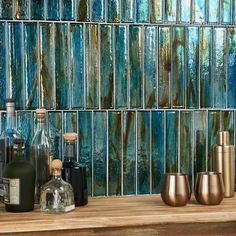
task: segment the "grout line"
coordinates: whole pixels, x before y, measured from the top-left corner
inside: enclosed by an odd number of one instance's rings
[[[180,111],[178,111],[178,151],[177,149],[178,153],[178,160],[177,158],[178,162],[178,171],[180,174],[181,170],[181,163],[180,148],[181,145],[180,140],[181,142],[181,138],[180,135],[181,137],[180,123],[181,125],[180,118],[181,120]]]
[[[113,99],[112,105],[115,110],[116,107],[116,99],[115,101],[116,95],[116,66],[115,68],[116,64],[116,59],[115,44],[116,43],[115,40],[115,28],[113,25],[112,30],[112,53],[113,63],[112,62],[113,69],[113,96],[112,101]]]
[[[215,70],[214,72],[215,67],[214,62],[215,64],[215,54],[214,55],[213,51],[215,52],[215,40],[214,42],[215,35],[216,31],[215,33],[215,29],[214,27],[210,28],[212,29],[211,38],[211,54],[210,59],[212,63],[211,64],[211,82],[212,98],[212,105],[215,109],[215,95],[214,82],[214,78]]]
[[[74,10],[74,21],[77,21],[78,17],[78,13],[77,15],[78,11],[77,13],[78,5],[78,0],[75,0],[73,1],[74,3],[72,7],[72,15]]]
[[[204,171],[208,171],[208,134],[209,136],[208,131],[208,111],[206,114],[206,154],[205,158],[206,164],[206,170]]]
[[[138,120],[137,116],[138,118],[138,114],[137,112],[139,111],[135,111],[135,190],[136,188],[135,193],[135,195],[138,195],[138,152],[137,154],[138,147],[138,143],[137,145],[138,140],[138,136],[137,127],[138,129],[137,124]]]
[[[6,72],[6,89],[5,87],[6,93],[6,98],[9,98],[10,97],[10,93],[11,93],[7,88],[11,87],[10,86],[10,73],[9,69],[10,71],[9,58],[10,60],[9,54],[10,56],[9,47],[9,42],[10,44],[9,35],[9,25],[6,21],[4,24],[5,42],[4,41],[6,49],[5,56]]]
[[[174,37],[173,26],[169,27],[170,36],[169,40],[170,38],[170,58],[171,66],[171,70],[169,74],[169,105],[172,109],[173,107],[173,103],[172,105],[173,100],[172,96],[173,96],[172,92],[173,76],[173,43]]]
[[[62,1],[64,0],[59,0],[59,22],[62,22]]]
[[[142,26],[141,29],[141,50],[142,56],[141,56],[142,72],[142,84],[141,88],[142,96],[141,102],[142,104],[142,108],[145,109],[146,105],[146,97],[145,99],[146,91],[145,74],[144,70],[145,70],[144,62],[145,48],[146,44],[145,46],[145,35],[144,37],[145,31],[144,26]]]
[[[87,73],[88,75],[87,68],[88,70],[86,55],[86,48],[87,50],[86,43],[87,43],[86,40],[87,39],[86,36],[86,27],[87,27],[83,22],[83,76],[84,88],[84,92],[83,96],[84,100],[84,110],[86,109],[87,103],[86,99],[87,89],[86,91],[87,87]]]
[[[77,111],[76,114],[77,119],[76,120],[76,131],[77,135],[76,150],[76,156],[77,162],[81,163],[81,159],[79,157],[79,145],[80,141],[79,134],[79,114],[80,116],[79,111]]]
[[[163,156],[164,160],[164,175],[166,172],[166,156],[167,152],[166,148],[167,150],[166,145],[167,142],[166,139],[167,134],[166,136],[167,128],[166,121],[167,115],[165,110],[164,113],[163,120],[164,118],[163,122],[164,126],[164,158]]]
[[[53,50],[51,57],[52,55],[52,79],[54,83],[53,82],[54,86],[53,90],[54,96],[53,107],[56,108],[57,108],[56,103],[57,103],[56,98],[56,73],[55,68],[56,70],[55,62],[56,64],[55,59],[55,23],[53,23],[52,26],[52,52]]]
[[[22,87],[23,93],[22,91],[23,104],[23,108],[26,109],[26,86],[25,81],[26,83],[25,78],[25,55],[24,50],[25,52],[24,48],[25,50],[24,43],[24,27],[23,23],[20,24],[21,30],[21,52],[22,66],[21,77],[22,75],[21,81],[22,79]]]
[[[72,69],[72,59],[71,54],[72,56],[71,49],[71,34],[70,30],[71,26],[71,23],[68,23],[66,26],[68,27],[67,32],[68,36],[67,34],[67,41],[66,43],[68,47],[68,57],[67,59],[68,63],[67,74],[68,78],[67,76],[68,82],[68,93],[67,98],[68,96],[69,109],[72,109],[72,85],[71,87],[73,80],[72,75],[71,71],[72,73],[71,67]]]
[[[98,95],[99,105],[99,109],[102,109],[102,100],[101,102],[102,98],[101,85],[101,62],[100,64],[101,56],[101,29],[100,25],[97,25],[98,35],[98,59],[97,57],[98,61]]]
[[[108,119],[109,119],[108,115],[108,111],[106,111],[106,147],[107,145],[106,150],[106,196],[109,196],[109,123]]]
[[[198,109],[201,109],[201,95],[200,97],[201,93],[201,67],[200,68],[201,60],[201,41],[202,43],[201,37],[203,33],[203,29],[204,28],[200,27],[198,29],[198,76],[197,74],[198,82]]]
[[[41,107],[42,107],[41,94],[41,75],[40,77],[41,71],[41,59],[40,61],[41,49],[42,45],[40,45],[40,27],[39,23],[36,23],[37,31],[37,39],[36,43],[37,47],[37,61],[38,65],[37,68],[38,84],[38,106]]]
[[[48,0],[44,0],[44,18],[45,22],[47,19],[46,15],[47,17],[47,2],[46,1]]]
[[[123,137],[124,131],[124,114],[122,110],[121,113],[121,196],[125,195],[124,194],[123,182],[124,182],[123,175],[124,173],[123,166],[124,162],[123,164],[124,156],[124,135]]]
[[[65,129],[64,124],[64,114],[65,116],[64,112],[61,112],[61,122],[62,120],[61,125],[61,158],[63,161],[64,153],[64,144],[63,135],[65,132],[64,127]]]
[[[149,132],[149,143],[150,141],[149,146],[149,160],[150,168],[149,172],[150,172],[149,176],[150,180],[150,194],[152,194],[152,111],[150,111],[149,114],[149,125],[150,123]]]
[[[225,87],[226,85],[225,94],[225,108],[227,108],[228,102],[228,58],[229,52],[228,37],[228,30],[225,30],[225,42],[223,42],[223,44],[225,43],[226,47],[225,45],[226,49],[226,54],[224,56],[224,61],[225,63],[224,62],[225,72]]]
[[[91,195],[93,198],[94,194],[94,111],[92,111],[92,115],[91,119],[92,125],[91,123],[92,131],[92,151],[91,166],[91,171],[92,171],[91,175],[92,175],[91,177],[92,181],[91,186],[92,190],[91,188]]]
[[[156,81],[155,80],[156,88],[156,107],[158,110],[159,104],[159,90],[158,92],[159,84],[159,65],[158,67],[159,63],[159,41],[160,43],[159,38],[159,27],[156,27],[156,40],[157,44],[156,51],[156,62],[155,66],[156,70],[155,76],[157,77],[155,77]]]
[[[195,117],[194,118],[195,113],[193,111],[191,114],[192,122],[191,126],[192,124],[191,130],[192,128],[192,138],[191,136],[192,141],[191,152],[192,159],[191,160],[192,168],[191,172],[192,170],[192,192],[194,191],[194,187],[195,179],[194,171],[195,163],[194,164],[195,156],[195,151],[196,149],[195,140],[196,142],[195,137],[195,119],[194,121]]]
[[[127,41],[126,39],[127,47],[127,65],[128,69],[127,78],[127,101],[128,109],[131,109],[130,90],[131,90],[131,77],[130,72],[131,74],[130,57],[130,44],[129,46],[130,40],[130,26],[127,26]]]

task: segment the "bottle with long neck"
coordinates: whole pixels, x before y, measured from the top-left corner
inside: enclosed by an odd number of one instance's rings
[[[46,110],[44,109],[38,109],[36,110],[37,118],[37,126],[36,131],[31,143],[30,148],[30,159],[32,164],[35,168],[36,172],[35,187],[35,203],[39,203],[40,193],[40,192],[42,185],[46,183],[50,178],[50,165],[52,157],[51,155],[52,153],[52,144],[50,139],[47,133],[46,128],[45,120]]]

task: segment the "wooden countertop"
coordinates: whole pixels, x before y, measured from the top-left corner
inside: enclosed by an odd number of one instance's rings
[[[30,233],[34,235],[61,235],[68,233],[67,235],[124,235],[144,235],[138,233],[140,229],[145,229],[145,232],[159,232],[157,227],[161,228],[164,236],[165,229],[170,228],[174,224],[180,230],[182,224],[197,225],[203,225],[207,222],[212,226],[222,225],[224,226],[223,222],[228,222],[225,226],[234,233],[231,235],[236,235],[236,194],[234,198],[224,199],[220,206],[206,206],[200,205],[193,199],[184,207],[168,207],[162,202],[159,195],[153,195],[151,196],[104,197],[90,198],[87,206],[77,208],[73,212],[62,214],[48,214],[40,212],[37,208],[32,212],[22,213],[11,213],[5,212],[3,205],[0,205],[0,234],[8,235],[26,235]],[[121,230],[126,228],[126,231]],[[157,235],[155,234],[147,234],[150,235]],[[147,230],[154,229],[152,231]],[[124,232],[130,232],[127,234]],[[168,225],[168,227],[163,226]]]

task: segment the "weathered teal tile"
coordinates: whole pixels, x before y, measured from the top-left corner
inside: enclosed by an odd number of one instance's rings
[[[94,132],[93,147],[93,194],[96,196],[102,196],[107,194],[106,191],[106,186],[107,176],[106,172],[107,158],[107,144],[106,140],[107,122],[106,112],[94,112],[93,127],[94,127],[93,132]]]
[[[187,91],[186,98],[186,104],[187,108],[198,108],[199,106],[199,36],[199,32],[198,27],[188,27],[186,33],[186,41],[187,39],[186,46],[186,52],[187,50],[186,57],[187,62],[186,75],[186,87]]]
[[[40,105],[38,104],[39,98],[39,89],[38,58],[38,48],[37,35],[38,37],[37,28],[37,24],[35,23],[25,23],[24,26],[24,58],[25,80],[25,108],[28,109],[35,109]]]
[[[178,170],[178,148],[179,140],[178,142],[179,123],[179,112],[177,111],[170,111],[166,112],[166,158],[166,172],[177,172]]]
[[[6,124],[6,112],[3,111],[0,113],[1,115],[0,119],[1,117],[1,126],[0,124],[1,129],[1,133],[5,130]]]
[[[156,108],[157,106],[156,92],[157,86],[157,80],[156,76],[157,72],[157,49],[158,45],[157,36],[157,31],[155,26],[145,26],[144,31],[144,92],[145,108]]]
[[[162,22],[163,16],[162,12],[163,6],[163,1],[161,0],[151,0],[150,3],[151,4],[150,11],[150,19],[151,23],[157,23]]]
[[[15,14],[14,18],[17,19],[29,19],[29,1],[27,0],[15,0]]]
[[[70,57],[71,67],[71,107],[74,108],[84,108],[84,42],[83,29],[83,25],[81,24],[70,24],[70,33],[71,53]]]
[[[61,0],[61,20],[74,20],[75,18],[75,1],[77,0]]]
[[[47,20],[59,20],[60,18],[60,0],[46,0],[47,2],[46,1],[47,7]]]
[[[121,195],[121,171],[122,149],[122,121],[121,112],[109,112],[108,115],[108,168],[109,166],[108,173],[109,173],[108,180],[109,185],[108,186],[108,191],[109,195]]]
[[[13,1],[11,0],[0,0],[0,18],[3,19],[13,19],[12,14],[13,16]]]
[[[122,22],[134,22],[135,9],[134,6],[135,0],[121,0],[121,18]]]
[[[212,83],[211,79],[212,69],[212,62],[211,58],[212,48],[212,28],[208,27],[202,27],[204,28],[200,28],[200,106],[201,108],[206,107],[213,107],[212,90]]]
[[[118,108],[127,108],[127,89],[128,69],[128,49],[127,26],[123,25],[116,25],[115,28],[115,95],[116,93],[115,100],[115,107]]]
[[[120,20],[120,0],[108,0],[108,22],[119,22]]]
[[[151,1],[147,0],[136,0],[136,22],[147,22],[145,23],[149,22],[149,2]]]
[[[30,8],[31,15],[31,19],[36,20],[43,20],[44,18],[44,0],[34,0],[30,2],[31,4],[30,3],[31,9]]]
[[[137,176],[137,193],[140,194],[146,194],[150,193],[150,112],[146,111],[146,112],[139,111],[141,112],[137,112],[137,128],[138,126],[137,133]]]
[[[92,195],[92,112],[79,112],[78,115],[78,131],[79,139],[78,146],[79,162],[86,165],[87,183],[88,195]]]
[[[214,103],[214,107],[219,108],[225,108],[226,104],[226,66],[227,68],[226,61],[226,29],[224,28],[214,28],[213,36],[215,40],[214,39],[213,50],[213,55],[214,73],[213,71],[214,77]]]
[[[221,22],[224,24],[231,24],[232,22],[232,14],[233,4],[232,0],[222,0],[221,3]]]
[[[68,24],[62,24],[56,23],[55,26],[55,70],[56,92],[56,108],[59,109],[68,109],[69,107],[69,75],[68,63],[69,61],[68,48],[69,50],[68,41]]]
[[[172,107],[176,107],[180,108],[181,107],[185,107],[185,31],[184,27],[174,27],[173,30],[172,54],[172,58],[173,62],[172,61],[173,66],[172,83]]]
[[[143,50],[142,35],[142,27],[140,26],[135,25],[131,25],[129,31],[129,45],[130,65],[130,104],[131,108],[138,108],[142,107],[142,78],[143,64],[142,66],[143,61],[142,48]]]
[[[91,0],[91,21],[98,22],[104,22],[105,20],[105,0]]]
[[[53,42],[53,27],[52,23],[40,23],[39,28],[39,36],[40,58],[40,92],[41,106],[47,109],[54,109],[56,106],[55,88],[54,73],[54,68],[53,57],[54,53]]]
[[[208,23],[218,23],[219,21],[219,0],[208,0],[208,5],[207,20]]]
[[[86,25],[85,31],[86,29],[85,48],[85,59],[86,65],[85,63],[86,71],[86,107],[89,108],[98,108],[99,104],[99,99],[98,95],[99,87],[99,56],[98,35],[98,25],[94,24],[89,24],[91,25]]]
[[[170,88],[170,84],[171,64],[171,48],[170,43],[171,45],[170,38],[170,33],[171,35],[170,27],[160,27],[159,30],[159,50],[158,77],[158,104],[159,108],[169,108],[170,106],[170,91],[169,93]]]
[[[77,113],[73,111],[67,111],[63,113],[63,131],[64,133],[69,132],[76,132],[77,130]]]
[[[164,116],[164,112],[162,111],[152,111],[151,116],[152,116],[151,123],[151,149],[152,177],[152,193],[155,194],[160,193],[162,188],[163,182],[164,170],[165,172],[164,165]]]
[[[185,23],[190,23],[191,17],[191,0],[181,0],[179,4],[180,4],[180,17],[179,21]]]
[[[100,58],[101,62],[106,62],[104,63],[100,63],[100,73],[101,93],[101,107],[107,109],[114,108],[114,82],[113,55],[113,27],[110,25],[101,25],[100,28]]]
[[[176,21],[177,13],[177,0],[165,0],[165,21],[168,22],[174,22]]]
[[[205,0],[193,0],[193,8],[192,6],[193,12],[192,11],[193,18],[193,22],[196,23],[204,23],[206,19],[205,12],[206,14],[206,9]]]
[[[9,86],[7,90],[7,96],[16,100],[16,108],[19,109],[23,109],[24,104],[24,100],[23,79],[23,56],[21,50],[22,46],[22,42],[21,23],[9,23],[8,26],[8,57],[9,79]]]
[[[234,121],[234,111],[232,111],[222,110],[221,113],[221,130],[224,131],[229,131],[230,137],[230,144],[234,145],[234,126],[235,128]]]
[[[90,21],[90,0],[77,0],[76,10],[77,12],[77,20],[82,21]]]
[[[136,192],[136,156],[135,158],[136,153],[135,149],[136,145],[136,141],[135,137],[136,133],[135,124],[135,112],[129,111],[125,111],[123,114],[123,166],[123,191],[124,195],[135,194]]]

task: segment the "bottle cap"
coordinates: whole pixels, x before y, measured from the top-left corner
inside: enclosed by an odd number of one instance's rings
[[[38,121],[40,121],[44,120],[46,112],[46,109],[42,108],[38,109],[36,109],[36,112]]]
[[[70,132],[66,133],[63,135],[64,139],[68,142],[75,142],[78,135],[76,134],[78,133],[73,132]]]
[[[6,108],[7,114],[11,114],[11,115],[15,113],[15,100],[13,99],[7,99],[5,100],[6,106]]]
[[[56,160],[53,160],[51,165],[53,174],[55,176],[61,175],[62,165],[62,161],[58,159],[54,159]]]
[[[229,131],[218,131],[217,134],[217,145],[223,146],[228,145],[230,144],[229,139]]]

